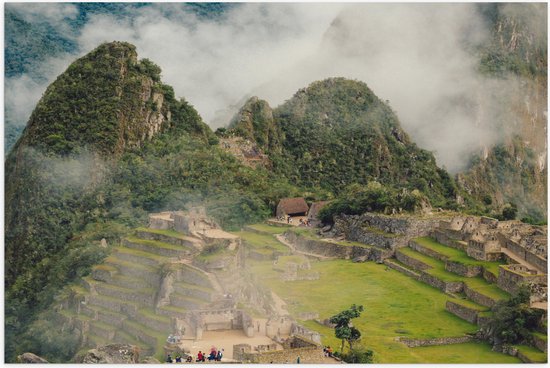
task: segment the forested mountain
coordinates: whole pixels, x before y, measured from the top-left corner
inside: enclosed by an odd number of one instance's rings
[[[160,68],[146,59],[139,61],[134,46],[121,42],[104,44],[76,61],[50,85],[35,109],[23,134],[6,159],[5,168],[6,229],[5,238],[6,335],[8,361],[13,359],[17,349],[41,347],[39,333],[35,328],[30,335],[21,335],[40,310],[51,303],[55,294],[63,285],[89,272],[89,267],[106,256],[105,250],[97,246],[99,240],[116,241],[132,227],[145,222],[149,212],[167,209],[180,209],[189,203],[201,203],[225,228],[233,228],[265,218],[279,197],[297,195],[299,189],[265,170],[251,170],[218,148],[217,139],[192,106],[183,99],[176,100],[173,89],[160,82]],[[51,349],[60,347],[52,343]]]
[[[5,310],[6,352],[8,362],[24,349],[47,355],[49,349],[63,350],[64,342],[58,339],[48,347],[40,343],[49,332],[47,323],[31,330],[27,329],[39,312],[49,306],[60,288],[85,274],[108,253],[97,245],[102,238],[114,243],[132,227],[146,222],[148,212],[181,209],[191,204],[201,204],[227,230],[268,218],[281,197],[304,196],[308,201],[335,199],[324,217],[328,221],[333,214],[409,210],[438,207],[500,217],[504,209],[517,208],[519,216],[531,221],[546,220],[547,166],[546,148],[547,64],[546,38],[539,40],[526,19],[534,20],[545,4],[533,4],[532,13],[518,14],[499,4],[479,5],[493,28],[492,39],[478,51],[480,72],[495,79],[518,77],[519,92],[503,102],[517,117],[498,145],[485,147],[484,153],[472,158],[468,170],[454,178],[443,168],[437,166],[433,154],[417,146],[401,126],[394,110],[363,82],[341,78],[331,78],[311,83],[278,107],[271,108],[261,97],[248,100],[227,128],[214,133],[185,98],[176,98],[173,88],[161,82],[161,69],[148,59],[139,60],[134,46],[123,42],[106,43],[71,64],[46,90],[22,133],[6,130],[7,136],[18,140],[5,160]],[[6,76],[31,70],[46,56],[75,49],[71,40],[51,29],[30,25],[8,9],[6,14],[7,38]],[[220,138],[239,136],[256,144],[271,164],[256,168],[247,167],[218,144]],[[80,4],[74,27],[89,14],[107,9],[93,4]],[[195,4],[197,14],[223,13],[224,6],[205,7]],[[27,57],[17,53],[18,32],[22,34]],[[118,5],[110,4],[112,11],[125,11]]]
[[[546,4],[539,3],[502,5],[502,4],[479,4],[487,22],[492,25],[491,37],[487,43],[480,51],[480,70],[491,77],[511,79],[515,82],[517,90],[501,103],[504,109],[511,118],[503,128],[504,135],[501,141],[492,147],[485,147],[484,152],[472,158],[469,169],[459,175],[459,180],[465,189],[479,199],[484,200],[497,210],[507,206],[517,207],[519,216],[531,221],[545,220],[547,215],[547,71]]]

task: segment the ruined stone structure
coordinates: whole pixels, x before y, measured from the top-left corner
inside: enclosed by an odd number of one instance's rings
[[[516,221],[499,221],[495,219],[484,217],[468,217],[458,216],[449,220],[441,221],[438,227],[433,232],[433,236],[441,243],[459,249],[465,250],[468,255],[474,259],[487,261],[504,260],[509,264],[500,266],[499,273],[496,282],[501,289],[513,294],[521,284],[526,284],[536,291],[532,297],[533,301],[546,301],[547,247],[547,226],[535,226]],[[477,271],[471,270],[472,274]]]
[[[320,345],[312,341],[300,336],[292,336],[282,342],[283,349],[263,349],[253,350],[251,346],[246,344],[234,345],[233,350],[234,358],[243,363],[254,363],[267,364],[272,363],[276,364],[291,363],[296,363],[299,356],[301,363],[318,363],[323,362],[323,352]]]
[[[393,250],[400,247],[405,247],[411,239],[418,237],[429,235],[439,224],[439,220],[432,218],[425,218],[410,216],[391,216],[369,213],[365,213],[361,215],[343,215],[339,216],[335,219],[335,223],[330,233],[335,237],[342,236],[346,239],[363,243],[375,246],[379,248]]]

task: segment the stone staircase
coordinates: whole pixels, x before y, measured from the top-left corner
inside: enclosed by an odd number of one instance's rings
[[[60,317],[81,332],[83,344],[89,347],[94,347],[115,342],[132,344],[140,347],[143,355],[163,354],[162,348],[168,335],[177,332],[177,325],[182,326],[189,311],[208,309],[214,302],[223,298],[223,290],[214,276],[192,265],[190,259],[200,251],[199,241],[181,235],[151,229],[139,228],[132,237],[123,239],[120,247],[114,248],[112,253],[103,264],[94,267],[90,276],[82,278],[82,288],[76,286],[78,305],[60,310]],[[176,276],[169,294],[168,304],[160,305],[157,301],[163,275],[163,268],[168,264]],[[193,338],[193,329],[187,327],[184,338]]]

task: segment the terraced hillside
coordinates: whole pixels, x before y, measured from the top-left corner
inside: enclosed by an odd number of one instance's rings
[[[350,260],[318,257],[310,257],[311,272],[318,274],[318,278],[289,281],[281,274],[282,264],[290,258],[287,253],[282,252],[274,242],[285,232],[307,233],[307,239],[312,240],[315,236],[313,231],[260,224],[247,227],[239,233],[252,252],[265,253],[265,257],[256,257],[247,261],[248,268],[262,284],[271,289],[287,303],[290,314],[306,327],[321,333],[324,345],[339,346],[333,330],[321,322],[353,303],[365,305],[365,313],[353,323],[363,334],[363,344],[374,351],[378,363],[508,363],[524,361],[546,362],[546,353],[531,347],[519,346],[517,357],[492,352],[490,344],[473,340],[470,336],[491,316],[491,307],[499,300],[510,298],[509,294],[499,288],[496,283],[501,262],[477,261],[469,256],[459,247],[449,247],[428,237],[414,238],[406,248],[397,249],[396,258],[386,258],[383,265],[372,262],[354,262]],[[318,243],[333,246],[353,245],[344,241],[324,242],[317,236]],[[297,252],[288,247],[289,253],[304,256],[303,252]],[[546,335],[541,335],[539,339],[542,348]],[[407,346],[408,342],[419,343],[418,347]]]
[[[141,355],[155,355],[161,359],[163,354],[163,346],[168,335],[179,331],[185,339],[194,339],[196,330],[189,319],[188,311],[220,307],[224,303],[223,291],[214,276],[193,265],[190,259],[200,253],[201,242],[197,239],[173,231],[141,228],[136,230],[133,236],[123,239],[121,246],[114,248],[112,253],[103,264],[95,266],[90,277],[83,278],[82,287],[74,286],[71,300],[59,312],[68,326],[81,333],[84,346],[91,347],[116,342],[134,344],[142,349]]]

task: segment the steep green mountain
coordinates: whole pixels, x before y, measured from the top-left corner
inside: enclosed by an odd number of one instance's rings
[[[160,69],[149,60],[138,60],[134,46],[121,42],[112,42],[101,46],[76,61],[50,85],[35,109],[21,137],[7,157],[5,164],[5,223],[6,361],[14,361],[16,355],[26,349],[36,351],[63,361],[71,352],[63,336],[48,346],[39,343],[48,337],[38,335],[50,334],[49,329],[27,329],[39,312],[50,304],[58,290],[71,281],[88,273],[91,265],[99,263],[110,251],[97,245],[103,237],[112,245],[132,227],[146,223],[148,211],[183,209],[189,203],[201,203],[224,227],[236,229],[245,223],[258,221],[266,217],[278,198],[299,194],[298,189],[265,170],[255,170],[242,166],[235,158],[216,147],[217,139],[192,106],[182,99],[176,100],[173,89],[160,82]]]
[[[506,4],[488,3],[478,5],[487,22],[492,28],[491,37],[480,51],[480,70],[486,75],[494,78],[517,80],[517,88],[502,103],[514,119],[502,128],[503,137],[501,142],[492,147],[486,147],[485,152],[471,159],[470,168],[458,177],[463,188],[477,198],[486,201],[493,213],[500,213],[504,207],[510,204],[517,206],[519,218],[528,217],[536,221],[546,220],[547,216],[547,73],[547,4],[542,3],[520,4]]]
[[[272,111],[266,102],[255,98],[247,102],[238,114],[230,128],[233,133],[256,141],[269,155],[273,163],[273,170],[291,181],[312,191],[320,191],[338,195],[350,184],[365,185],[373,180],[395,189],[418,190],[426,194],[435,206],[456,207],[457,188],[454,181],[445,170],[438,168],[432,154],[416,146],[401,128],[396,114],[363,83],[342,78],[332,78],[313,83],[308,87],[300,90],[289,100]]]

